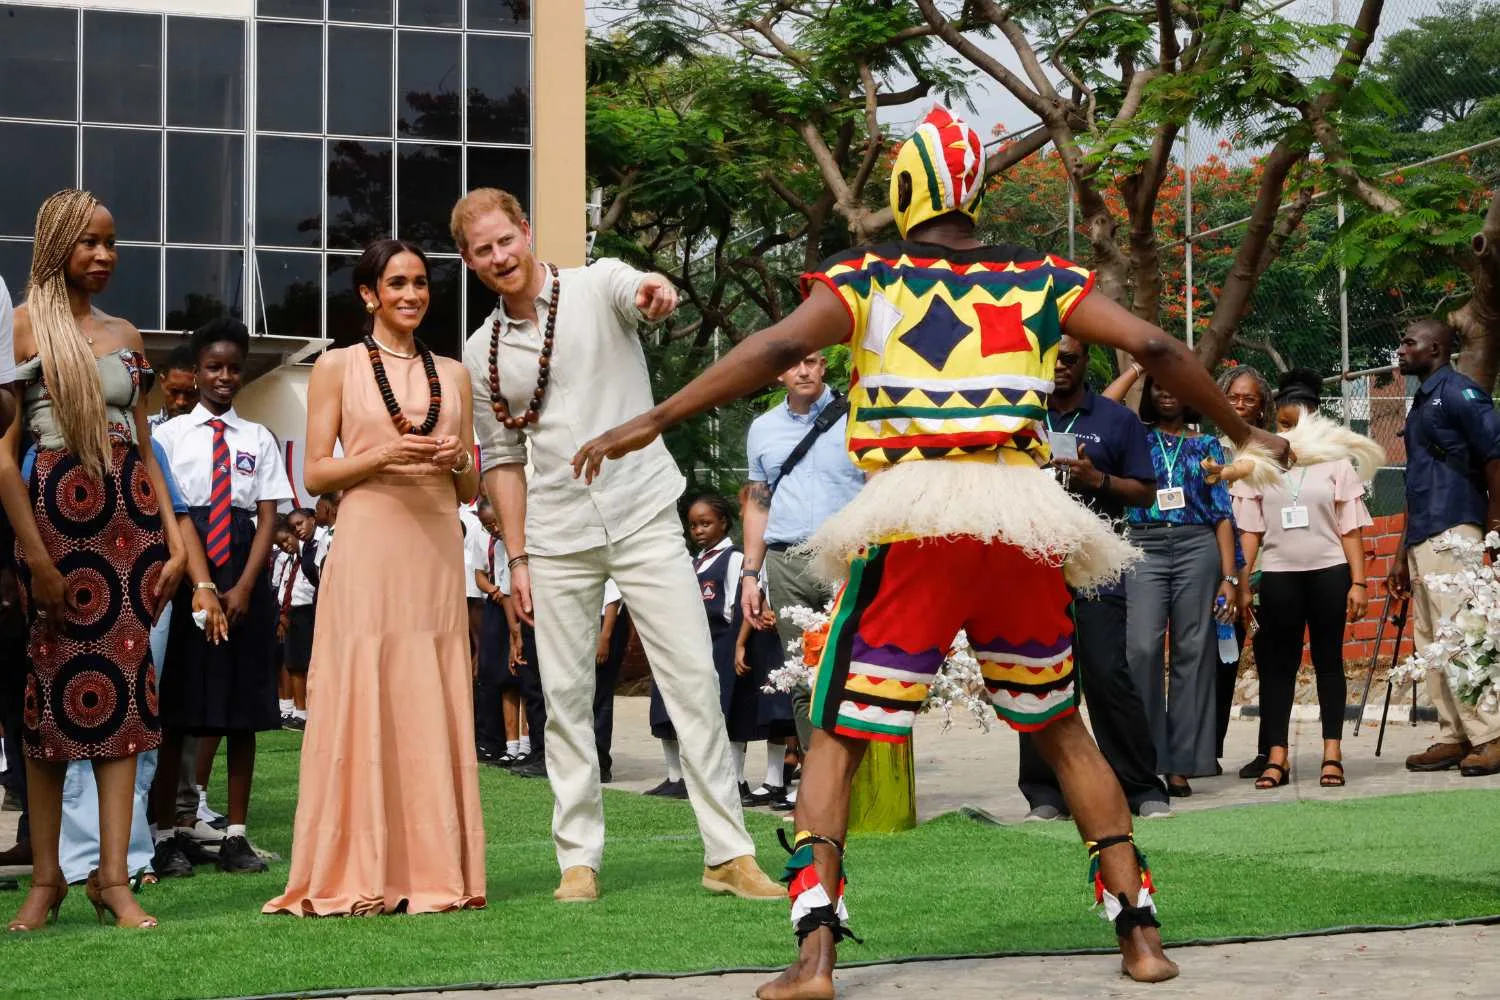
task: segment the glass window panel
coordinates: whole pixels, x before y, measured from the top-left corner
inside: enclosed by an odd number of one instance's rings
[[[324,0],[258,0],[257,13],[264,17],[281,17],[320,20],[324,17]]]
[[[155,15],[93,11],[84,12],[83,116],[85,120],[129,124],[160,125],[162,17]]]
[[[212,319],[224,316],[242,317],[243,305],[243,252],[230,250],[182,249],[169,247],[166,251],[166,306],[165,329],[170,330],[193,330]]]
[[[260,136],[257,141],[256,243],[267,245],[317,248],[322,246],[322,177],[323,145],[321,140]]]
[[[293,253],[258,251],[256,256],[262,314],[256,317],[255,331],[280,336],[315,338],[320,336],[323,265],[321,253]]]
[[[403,137],[416,137],[458,141],[461,137],[461,35],[403,31],[399,35],[398,108],[398,134]]]
[[[465,267],[463,276],[464,292],[467,304],[467,323],[470,333],[486,324],[497,303],[497,295],[483,284],[472,271]]]
[[[356,255],[328,254],[327,259],[327,279],[325,300],[327,304],[325,336],[332,339],[336,347],[349,346],[358,342],[362,338],[367,315],[360,298],[353,286],[353,269],[358,259]]]
[[[397,233],[399,237],[415,243],[427,251],[450,252],[455,251],[449,231],[449,219],[454,204],[462,194],[461,147],[402,143],[398,145],[400,160],[398,170]]]
[[[323,28],[319,25],[261,23],[257,26],[258,104],[257,126],[260,130],[317,133],[322,132]]]
[[[399,23],[403,25],[425,27],[462,28],[462,0],[399,0]]]
[[[166,247],[166,329],[171,330],[194,330],[207,322],[220,316],[242,316],[245,309],[245,254],[240,250],[188,250]]]
[[[392,128],[390,100],[393,32],[386,30],[330,26],[328,42],[328,133],[390,137]]]
[[[242,244],[244,136],[170,132],[167,141],[167,241],[177,243]]]
[[[531,151],[524,149],[469,147],[467,151],[468,163],[467,188],[471,190],[482,187],[494,187],[508,192],[515,196],[526,211],[530,212],[531,174]]]
[[[424,343],[437,353],[460,360],[465,339],[460,312],[461,304],[462,274],[466,269],[460,260],[449,258],[430,258],[428,262],[430,287],[430,305],[418,333]]]
[[[329,143],[327,170],[327,244],[329,248],[359,250],[372,241],[390,235],[392,198],[391,143],[337,140]]]
[[[526,144],[530,141],[530,40],[514,37],[473,35],[468,37],[468,137],[470,141]]]
[[[29,275],[32,255],[32,244],[31,240],[19,241],[0,240],[0,279],[4,280],[13,303],[17,303],[22,299]]]
[[[77,14],[74,10],[46,9],[6,4],[0,6],[0,116],[30,117],[75,120],[77,115]]]
[[[66,126],[6,123],[0,122],[0,215],[0,236],[17,236],[29,238],[34,234],[36,214],[42,202],[55,191],[75,185],[77,127]]]
[[[328,18],[332,21],[341,21],[390,25],[392,21],[392,0],[328,0]]]
[[[229,19],[182,17],[173,16],[167,20],[167,125],[236,129],[244,128],[244,22]]]
[[[105,292],[95,298],[95,304],[106,313],[126,319],[142,330],[156,330],[160,328],[161,274],[161,248],[156,246],[120,245],[118,264]]]
[[[478,30],[496,30],[526,32],[531,31],[531,0],[468,0],[468,28]]]
[[[158,243],[161,239],[160,198],[161,182],[161,133],[157,131],[93,127],[83,129],[83,186],[97,196],[113,213],[119,239]]]

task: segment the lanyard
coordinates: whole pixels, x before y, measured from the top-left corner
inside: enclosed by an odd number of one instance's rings
[[[1303,466],[1300,470],[1301,474],[1295,489],[1291,493],[1289,506],[1293,507],[1297,506],[1299,497],[1304,485],[1307,473],[1307,467]],[[1290,477],[1289,473],[1283,473],[1286,483],[1290,483]]]
[[[1177,446],[1169,451],[1166,444],[1166,436],[1158,430],[1154,430],[1167,472],[1168,487],[1173,487],[1175,476],[1175,466],[1186,439],[1182,437],[1176,437]]]
[[[1076,423],[1080,416],[1080,412],[1075,410],[1070,420],[1060,433],[1070,433],[1072,428]],[[1045,424],[1049,433],[1056,432],[1052,424],[1050,409],[1045,416]]]

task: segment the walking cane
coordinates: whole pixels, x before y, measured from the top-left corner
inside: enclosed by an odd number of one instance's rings
[[[1376,671],[1380,648],[1385,628],[1390,616],[1393,595],[1388,588],[1378,625],[1371,656],[1352,736],[1358,736],[1370,694],[1374,675]]]
[[[1395,668],[1408,616],[1408,601],[1403,598],[1395,618],[1397,629],[1391,660],[1391,671]],[[1378,758],[1382,750],[1394,682],[1388,673],[1387,686],[1375,753]],[[1416,682],[1414,678],[1413,683],[1413,706],[1411,720],[1414,726],[1416,721]]]

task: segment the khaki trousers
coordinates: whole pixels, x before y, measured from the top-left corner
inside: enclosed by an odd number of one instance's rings
[[[1477,560],[1436,548],[1437,537],[1413,546],[1408,552],[1414,619],[1414,641],[1419,650],[1432,642],[1437,623],[1452,618],[1462,606],[1462,596],[1454,593],[1440,593],[1430,589],[1424,582],[1425,577],[1456,573],[1478,565]],[[1431,669],[1427,676],[1427,691],[1440,720],[1439,743],[1458,744],[1467,741],[1475,746],[1500,738],[1500,713],[1478,711],[1475,707],[1463,703],[1456,697],[1444,671]],[[1482,536],[1479,526],[1462,525],[1451,529],[1452,534],[1477,543]]]
[[[595,549],[559,556],[530,558],[541,685],[546,706],[545,759],[555,801],[552,827],[559,866],[601,868],[605,828],[593,709],[597,673],[595,658],[605,580],[614,579],[644,646],[656,684],[677,730],[687,791],[697,819],[708,866],[756,853],[746,829],[722,711],[709,629],[696,576],[674,507],[669,506],[638,532]]]

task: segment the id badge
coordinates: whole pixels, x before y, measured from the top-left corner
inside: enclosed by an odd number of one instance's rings
[[[1161,512],[1179,510],[1186,508],[1185,491],[1182,487],[1157,490],[1157,507]]]
[[[1071,432],[1049,431],[1048,434],[1050,450],[1053,458],[1074,461],[1078,460],[1077,436]]]
[[[1281,525],[1284,530],[1307,529],[1310,523],[1309,516],[1309,509],[1305,506],[1288,506],[1281,509]]]

